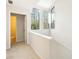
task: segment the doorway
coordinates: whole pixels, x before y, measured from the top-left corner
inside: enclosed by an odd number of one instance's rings
[[[25,42],[25,15],[18,14],[12,13],[10,15],[10,35],[11,47],[15,45],[17,44],[15,43],[21,42]]]
[[[11,16],[10,20],[11,18],[10,22],[11,26],[10,25],[11,37],[11,45],[17,44],[16,43],[16,16],[11,15],[10,18]]]

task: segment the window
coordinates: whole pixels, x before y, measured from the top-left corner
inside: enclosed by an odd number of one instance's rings
[[[34,8],[32,9],[31,18],[31,28],[32,30],[43,29],[49,29],[49,11],[45,10],[40,10],[36,8]],[[50,22],[51,22],[51,12],[50,14]],[[51,24],[51,23],[50,23],[50,24]]]
[[[49,28],[48,19],[48,12],[47,11],[43,11],[43,29],[48,29]]]
[[[32,30],[39,29],[40,16],[39,11],[38,9],[34,8],[33,9],[31,15],[31,28]]]
[[[54,29],[55,27],[55,8],[54,6],[51,10],[51,28]]]

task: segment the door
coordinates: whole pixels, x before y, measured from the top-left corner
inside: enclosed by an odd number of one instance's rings
[[[16,16],[9,16],[11,17],[10,20],[10,29],[11,33],[10,31],[11,36],[10,34],[11,41],[11,45],[17,44],[16,43]]]
[[[25,41],[24,35],[25,37],[24,31],[24,27],[25,29],[24,24],[25,16],[23,15],[18,15],[20,14],[16,15],[17,16],[16,25],[16,42],[20,42]]]

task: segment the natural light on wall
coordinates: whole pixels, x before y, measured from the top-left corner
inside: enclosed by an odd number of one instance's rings
[[[38,5],[45,8],[50,8],[52,4],[52,0],[41,0],[36,4]]]

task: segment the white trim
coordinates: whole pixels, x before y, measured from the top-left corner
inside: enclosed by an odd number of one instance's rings
[[[46,36],[48,35],[41,34],[31,31],[30,32],[30,33],[43,37],[48,39],[51,40],[53,38],[50,36]]]

